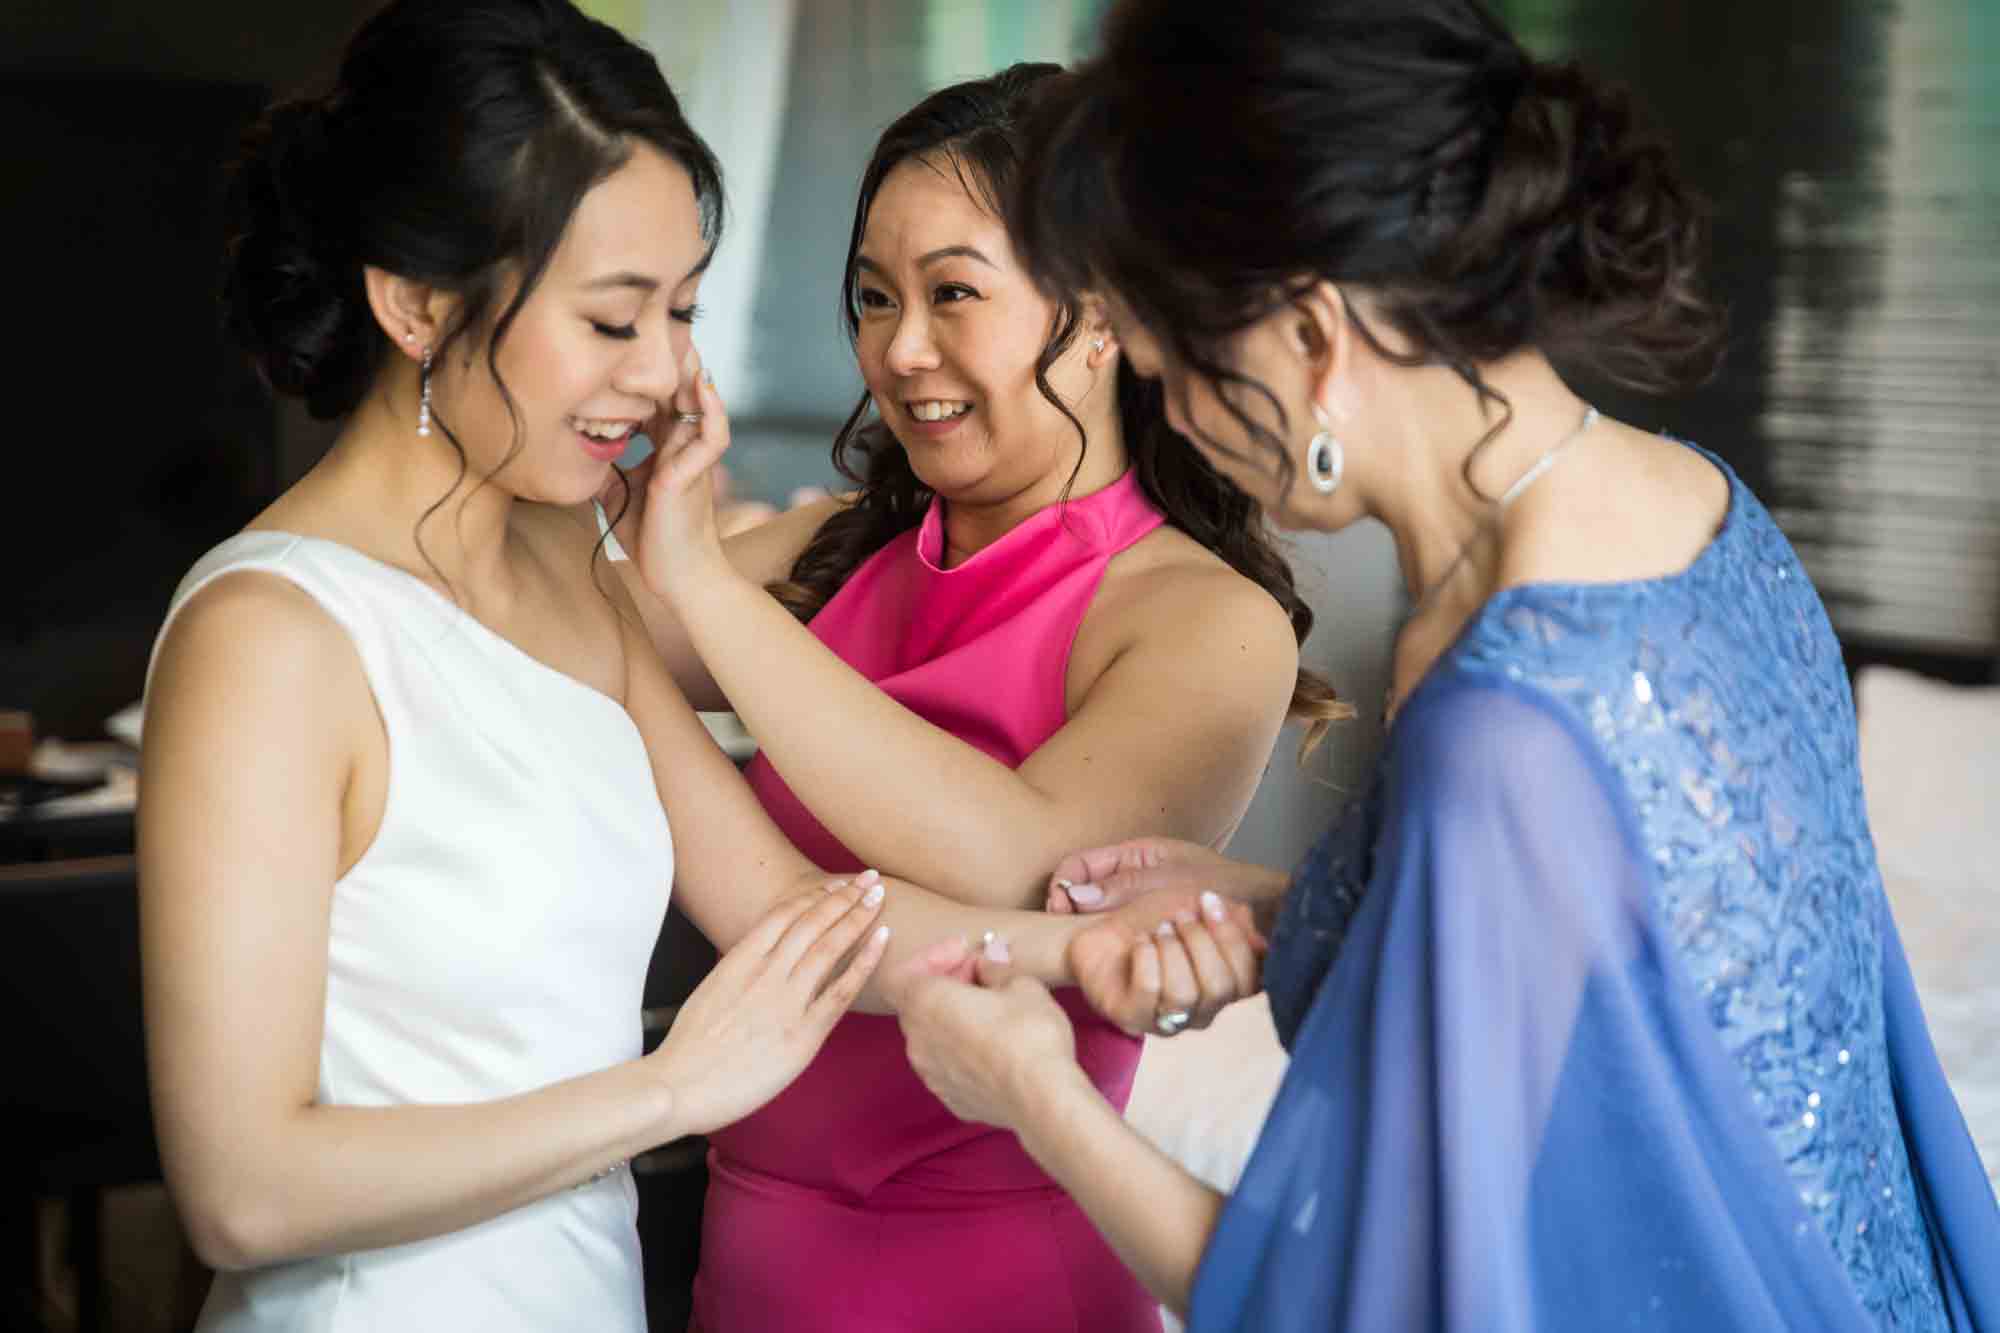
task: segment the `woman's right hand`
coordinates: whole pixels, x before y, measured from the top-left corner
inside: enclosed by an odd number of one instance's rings
[[[1071,938],[1065,951],[1070,974],[1098,1013],[1132,1035],[1173,1035],[1180,1030],[1205,1028],[1221,1008],[1258,990],[1261,984],[1261,959],[1267,944],[1252,922],[1250,909],[1207,891],[1163,891],[1144,894],[1119,909],[1103,914]]]
[[[1204,845],[1166,837],[1147,837],[1070,854],[1057,866],[1049,881],[1045,909],[1052,913],[1094,913],[1113,910],[1146,893],[1160,891],[1198,893],[1205,890],[1254,907],[1282,896],[1288,877],[1267,868],[1230,859]]]
[[[847,1011],[884,955],[888,928],[869,929],[881,910],[882,889],[835,880],[776,906],[722,958],[681,1008],[663,1043],[647,1058],[672,1096],[671,1118],[676,1134],[703,1134],[736,1122],[762,1107],[802,1073],[840,1017]]]
[[[676,606],[680,593],[720,574],[734,572],[722,549],[717,507],[716,469],[731,443],[730,423],[718,392],[705,375],[697,349],[690,347],[681,369],[681,385],[646,428],[658,461],[648,470],[635,541],[625,545],[648,587],[664,601]]]

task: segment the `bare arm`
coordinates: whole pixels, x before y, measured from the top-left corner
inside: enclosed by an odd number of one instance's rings
[[[961,1117],[1015,1131],[1027,1153],[1081,1205],[1093,1224],[1155,1298],[1184,1315],[1199,1261],[1220,1215],[1225,1198],[1181,1169],[1128,1126],[1076,1065],[1071,1024],[1043,987],[1005,965],[981,961],[976,985],[932,976],[911,981],[900,1019],[911,1062],[930,1089]]]
[[[717,948],[728,948],[774,903],[825,877],[773,824],[733,762],[722,753],[636,630],[626,624],[628,668],[627,707],[646,742],[658,791],[675,836],[676,901]],[[1008,939],[1026,971],[1053,985],[1072,984],[1066,953],[1069,938],[1095,919],[966,906],[904,881],[890,880],[881,920],[892,929],[884,976],[943,941],[973,942],[990,930]],[[879,979],[863,990],[857,1007],[878,1013],[894,1009],[893,987]]]
[[[1017,1135],[1028,1154],[1078,1202],[1099,1232],[1156,1299],[1183,1317],[1188,1313],[1195,1274],[1227,1198],[1193,1176],[1134,1131],[1073,1065],[1074,1076],[1050,1079],[1034,1092]]]
[[[855,854],[962,901],[1012,907],[1042,904],[1046,875],[1066,852],[1152,833],[1214,844],[1227,836],[1247,807],[1284,717],[1296,674],[1297,646],[1287,618],[1272,597],[1225,567],[1189,564],[1139,575],[1117,611],[1103,667],[1074,701],[1066,724],[1015,770],[906,709],[849,667],[737,569],[714,536],[709,470],[729,442],[726,415],[711,386],[689,385],[675,406],[702,412],[701,424],[668,431],[646,483],[643,523],[629,549],[648,586],[664,601],[751,733],[813,813]]]
[[[678,693],[641,633],[628,619],[625,632],[628,665],[627,706],[647,746],[659,795],[675,833],[676,901],[716,946],[728,949],[772,904],[825,877],[778,830],[741,775]],[[891,928],[884,965],[858,996],[856,1008],[886,1013],[900,1006],[902,980],[918,960],[950,966],[989,931],[1009,944],[1018,970],[1050,986],[1087,985],[1093,1006],[1132,1032],[1151,1028],[1162,991],[1161,953],[1153,947],[1206,913],[1194,891],[1154,893],[1103,915],[1083,916],[963,905],[905,881],[890,879],[880,919]],[[1227,913],[1234,955],[1249,949],[1236,936],[1249,933],[1248,910],[1216,902],[1216,923]],[[1071,948],[1078,935],[1089,936],[1088,949]]]
[[[1295,642],[1277,605],[1233,574],[1193,578],[1168,619],[1152,624],[1098,677],[1068,722],[1015,770],[913,713],[850,668],[758,588],[737,577],[683,578],[674,599],[690,636],[761,748],[830,831],[858,854],[964,901],[1009,906],[1040,904],[1049,871],[1067,851],[1149,832],[1215,843],[1233,828],[1249,801],[1282,722],[1296,661]]]
[[[164,1170],[198,1253],[215,1268],[244,1268],[299,1257],[397,1244],[459,1229],[589,1179],[605,1167],[673,1138],[730,1122],[768,1099],[804,1066],[881,951],[870,947],[822,993],[840,958],[861,943],[874,914],[854,891],[800,897],[757,929],[688,1003],[697,1016],[651,1056],[502,1100],[468,1105],[336,1106],[316,1102],[328,966],[329,915],[336,879],[364,850],[348,844],[357,764],[382,735],[352,643],[304,592],[268,574],[234,574],[196,595],[168,635],[150,688],[140,817],[141,921],[149,1063]]]
[[[633,561],[613,562],[655,649],[682,694],[693,708],[712,711],[731,709],[731,703],[703,661],[675,611],[649,588]],[[789,577],[791,568],[823,523],[842,507],[839,499],[827,499],[786,511],[743,532],[722,539],[722,550],[731,567],[751,585],[761,588]],[[630,474],[629,483],[633,488],[629,512],[618,525],[621,543],[636,544],[645,479],[650,476],[650,459]],[[596,536],[595,517],[585,509],[579,516]]]

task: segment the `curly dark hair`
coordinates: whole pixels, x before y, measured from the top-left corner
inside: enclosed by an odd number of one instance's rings
[[[970,195],[996,216],[1006,219],[1026,156],[1023,124],[1031,102],[1077,80],[1058,65],[1027,63],[935,92],[887,128],[863,174],[850,237],[840,313],[851,343],[858,340],[861,319],[857,261],[872,204],[886,176],[906,161],[923,159],[953,170]],[[1168,425],[1160,386],[1139,377],[1120,361],[1115,394],[1125,441],[1143,491],[1166,519],[1269,593],[1284,610],[1301,645],[1313,625],[1313,612],[1297,591],[1291,568],[1272,540],[1260,505],[1218,472]],[[935,495],[915,474],[900,443],[879,419],[870,420],[871,398],[865,391],[833,442],[832,464],[859,489],[852,503],[835,512],[820,528],[773,594],[800,620],[811,620],[867,557],[921,522]],[[1035,380],[1041,395],[1067,417],[1088,449],[1087,433],[1045,375],[1074,342],[1080,323],[1082,284],[1051,287],[1058,309],[1051,333],[1036,361]],[[1288,715],[1306,724],[1302,755],[1318,744],[1330,722],[1352,716],[1352,710],[1317,673],[1299,669]]]
[[[1103,52],[1038,107],[1010,221],[1016,251],[1046,287],[1110,289],[1193,370],[1208,377],[1252,438],[1277,451],[1280,480],[1289,486],[1294,468],[1282,438],[1240,408],[1241,391],[1262,396],[1283,424],[1286,413],[1268,389],[1224,365],[1220,344],[1323,280],[1361,290],[1411,350],[1399,362],[1450,366],[1501,416],[1479,444],[1498,434],[1512,410],[1478,368],[1531,346],[1560,363],[1648,392],[1700,383],[1716,368],[1725,320],[1700,287],[1709,215],[1625,93],[1573,65],[1536,62],[1478,0],[1249,0],[1230,6],[1126,0],[1107,18]],[[1390,354],[1350,300],[1347,318],[1377,353]]]

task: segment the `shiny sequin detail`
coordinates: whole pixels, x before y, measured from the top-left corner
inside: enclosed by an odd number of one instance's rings
[[[1864,1307],[1884,1329],[1948,1329],[1890,1086],[1882,1004],[1880,914],[1887,910],[1863,804],[1852,702],[1838,644],[1810,582],[1767,512],[1731,473],[1731,509],[1720,534],[1685,573],[1667,578],[1618,584],[1536,585],[1505,590],[1484,606],[1445,657],[1455,670],[1493,674],[1540,690],[1569,708],[1603,747],[1637,813],[1655,878],[1655,910],[1725,1049],[1742,1072],[1750,1102],[1798,1187],[1802,1203],[1845,1267]],[[1364,892],[1381,813],[1379,779],[1326,833],[1301,864],[1272,942],[1265,978],[1280,1035],[1292,1038]]]

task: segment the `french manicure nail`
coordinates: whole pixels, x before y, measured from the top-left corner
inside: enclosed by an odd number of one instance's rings
[[[1174,924],[1170,921],[1163,921],[1156,927],[1155,934],[1160,937],[1169,937],[1175,934]]]
[[[1105,893],[1100,887],[1092,883],[1078,883],[1063,885],[1073,902],[1084,905],[1090,905],[1102,901]]]
[[[1203,891],[1198,898],[1203,913],[1209,921],[1219,923],[1224,919],[1224,908],[1220,897],[1212,891]]]
[[[853,881],[858,885],[865,886],[876,883],[880,880],[881,876],[878,870],[872,868],[862,871]]]
[[[885,924],[877,927],[873,934],[876,941],[885,941],[891,936],[891,928]]]
[[[875,883],[861,899],[863,906],[874,907],[882,901],[885,895],[885,887],[879,883]]]
[[[984,943],[984,955],[987,960],[998,963],[1007,963],[1012,959],[1006,940],[988,931]]]

